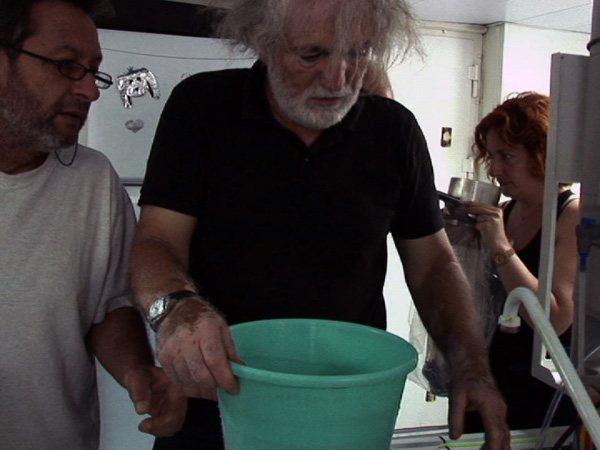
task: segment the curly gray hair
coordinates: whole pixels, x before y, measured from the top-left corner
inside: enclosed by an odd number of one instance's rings
[[[336,51],[343,52],[351,48],[357,29],[369,29],[369,44],[371,48],[373,64],[382,68],[389,67],[396,59],[405,57],[412,50],[422,53],[415,17],[405,0],[341,0],[339,4],[340,8],[336,23],[337,36]],[[210,6],[222,8],[218,18],[216,36],[230,40],[231,45],[245,51],[250,50],[259,55],[271,55],[275,47],[285,41],[285,28],[291,17],[290,11],[297,1],[308,6],[318,0],[205,0]]]

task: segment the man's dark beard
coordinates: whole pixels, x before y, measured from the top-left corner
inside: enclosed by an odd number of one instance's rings
[[[65,135],[58,133],[53,124],[54,114],[47,118],[41,115],[42,108],[39,102],[29,90],[24,87],[15,71],[11,70],[11,75],[4,95],[0,95],[0,134],[4,145],[15,148],[26,149],[37,152],[41,151],[47,152],[71,146],[77,141],[77,134]]]

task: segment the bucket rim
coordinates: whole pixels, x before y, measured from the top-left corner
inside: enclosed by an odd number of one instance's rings
[[[271,383],[284,386],[320,389],[341,388],[370,385],[380,383],[394,378],[403,379],[416,368],[418,357],[416,349],[405,339],[388,331],[366,325],[342,321],[323,319],[299,318],[281,319],[267,319],[242,323],[231,326],[232,332],[239,328],[255,326],[263,322],[278,323],[311,323],[321,326],[331,326],[344,328],[361,329],[365,332],[376,334],[388,340],[393,340],[402,344],[408,353],[406,360],[397,366],[389,369],[370,373],[351,375],[306,375],[271,371],[248,366],[231,361],[232,372],[240,378],[257,381],[263,381],[267,380]]]

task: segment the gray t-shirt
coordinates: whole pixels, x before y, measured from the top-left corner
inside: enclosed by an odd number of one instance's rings
[[[105,156],[94,150],[79,146],[78,153],[71,167],[60,165],[54,154],[50,154],[42,166],[32,171],[16,175],[0,174],[0,340],[2,347],[0,358],[0,450],[33,450],[98,449],[99,417],[94,359],[86,347],[84,339],[93,324],[101,322],[108,312],[122,306],[131,306],[127,280],[129,250],[135,226],[135,217],[131,203],[114,170]],[[63,161],[70,159],[73,149],[64,149],[62,155]]]

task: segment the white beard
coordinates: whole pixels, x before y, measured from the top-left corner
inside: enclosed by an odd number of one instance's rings
[[[354,90],[349,86],[335,92],[319,86],[311,86],[298,97],[294,98],[291,90],[283,78],[277,64],[268,67],[270,85],[274,100],[285,118],[305,128],[313,130],[324,130],[342,121],[357,100],[360,92],[359,87]],[[315,97],[339,97],[342,101],[334,107],[325,107],[309,104],[309,99]]]

